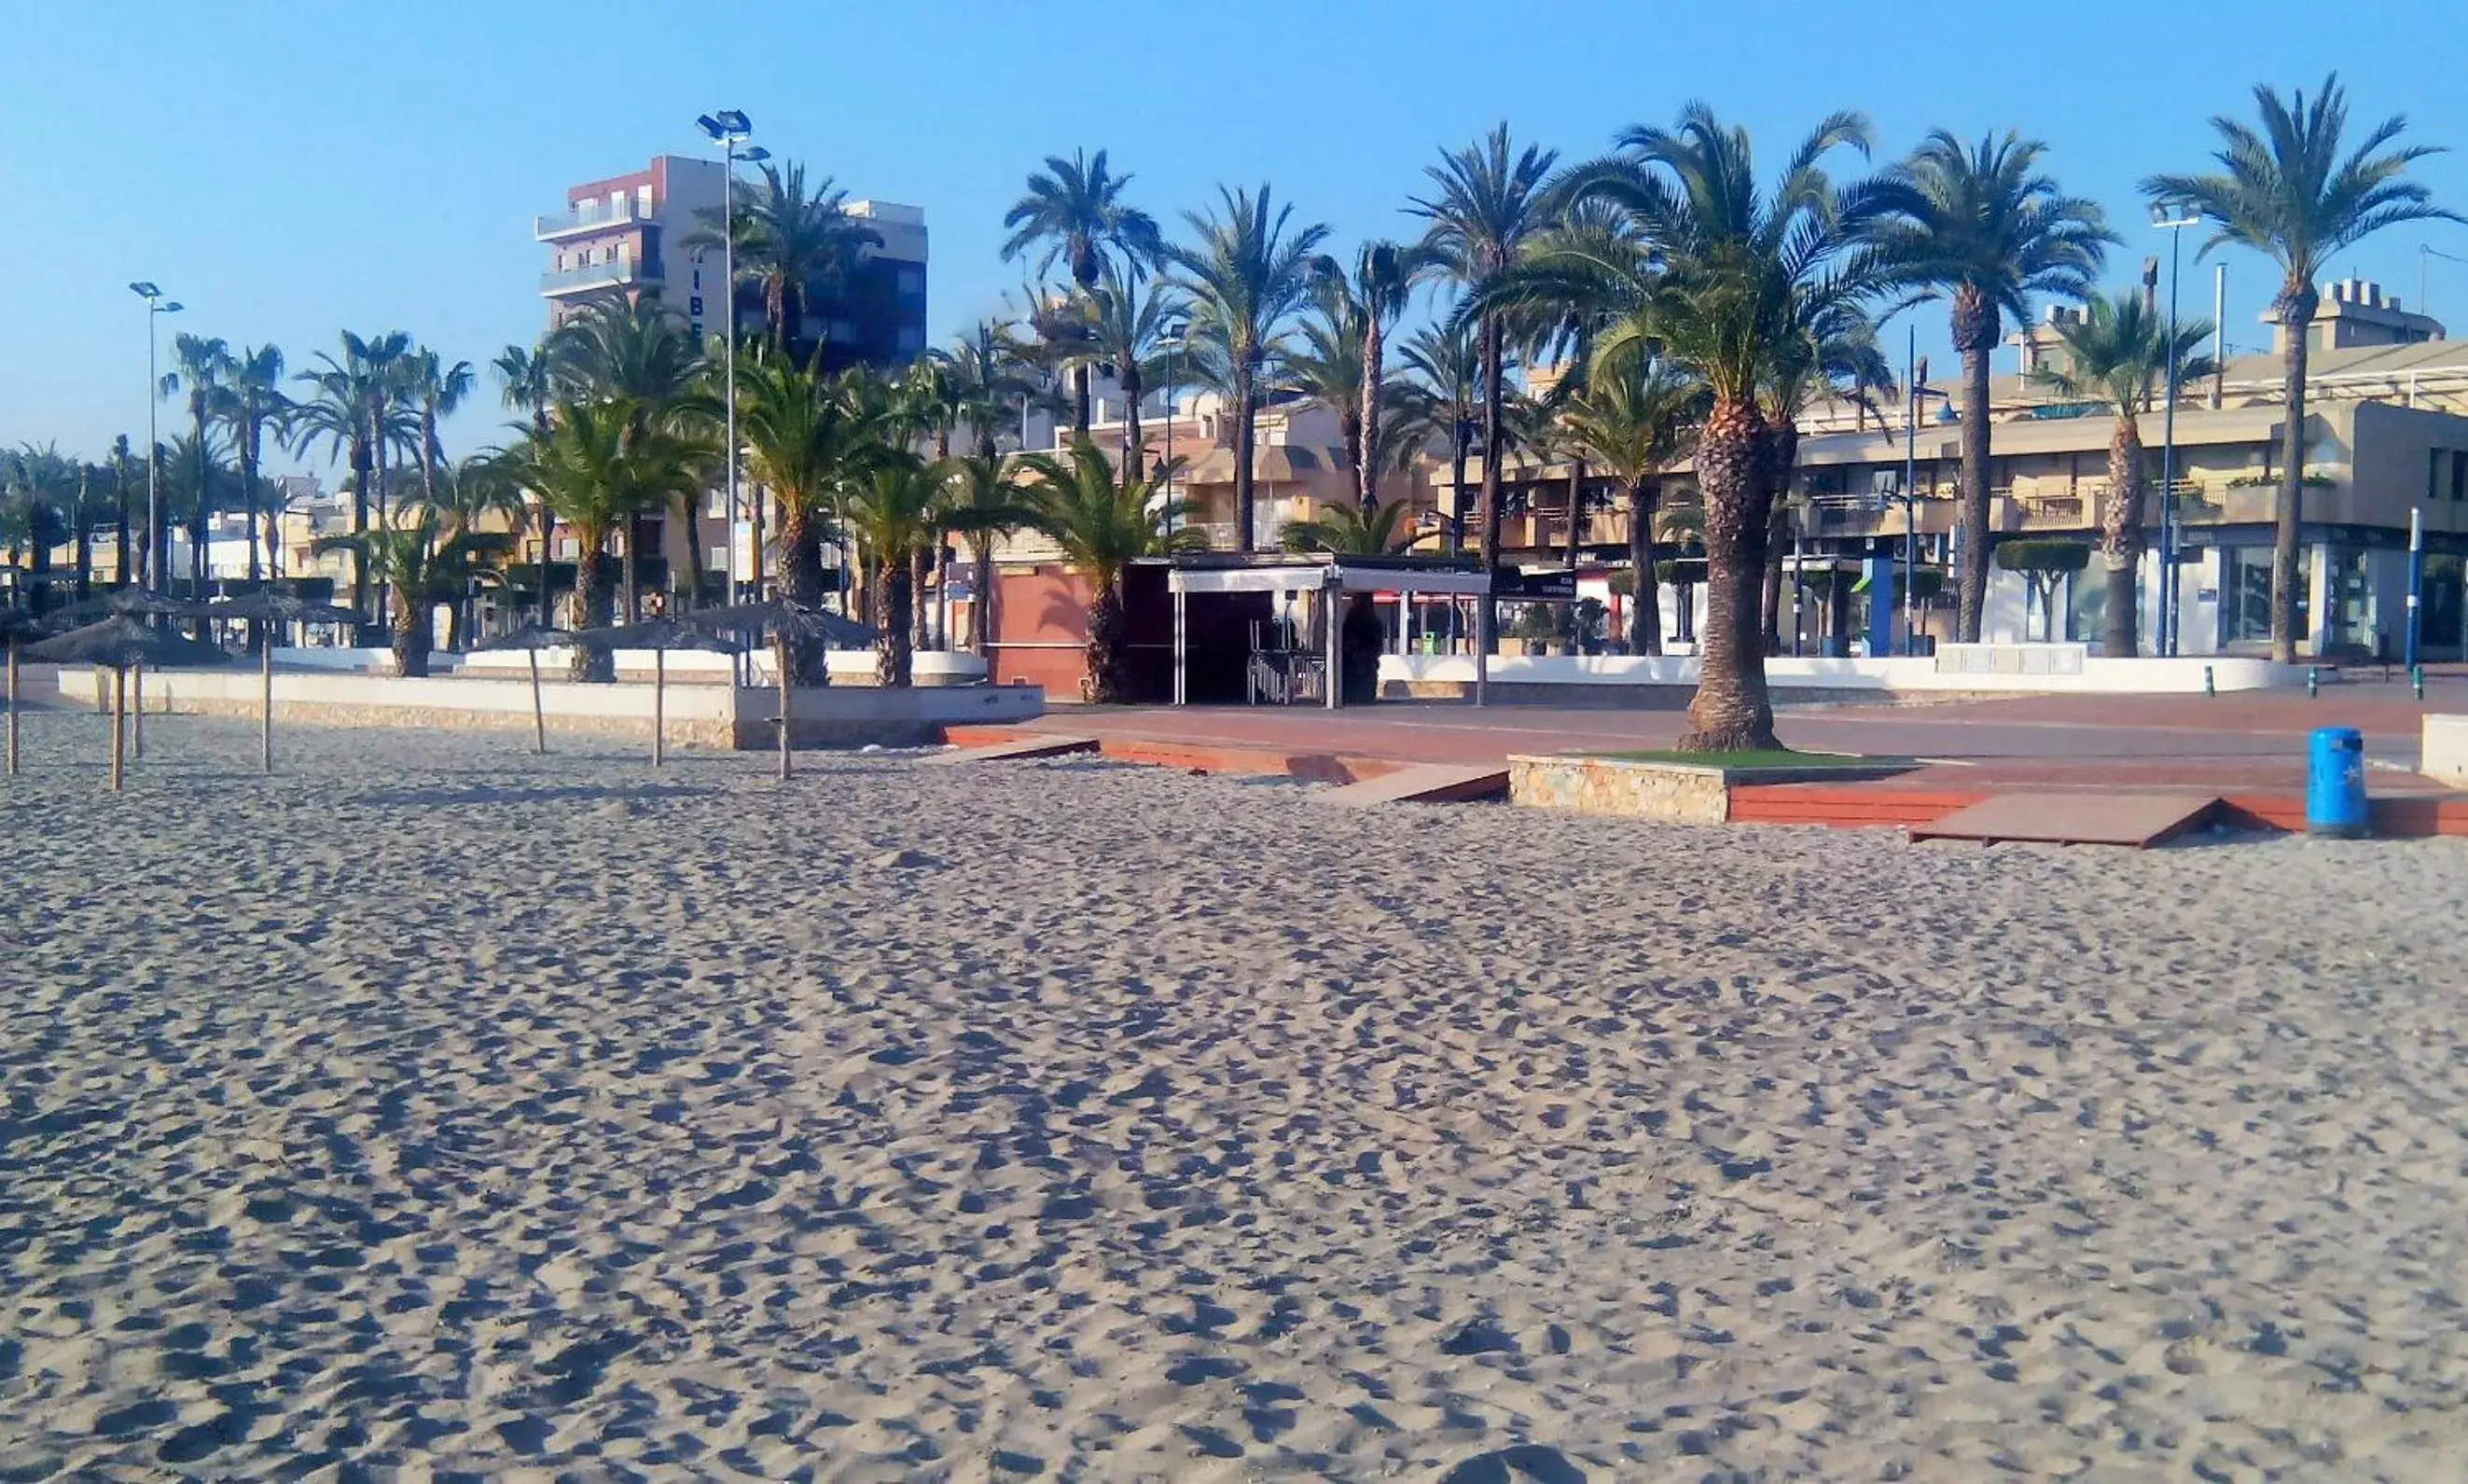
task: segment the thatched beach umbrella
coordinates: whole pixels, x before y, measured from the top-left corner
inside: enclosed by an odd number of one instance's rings
[[[546,754],[544,714],[537,654],[540,650],[572,648],[577,645],[576,635],[571,631],[536,623],[527,623],[514,630],[483,641],[473,647],[478,651],[522,650],[527,651],[536,728],[536,751],[542,756]]]
[[[360,616],[354,610],[263,589],[249,594],[212,604],[207,610],[211,617],[238,619],[264,624],[296,623],[357,624]],[[274,635],[270,628],[263,634],[260,647],[262,689],[261,756],[263,771],[273,772],[273,668]]]
[[[654,655],[654,697],[652,726],[651,763],[654,767],[663,765],[665,685],[665,653],[672,650],[687,650],[732,654],[740,652],[743,647],[729,638],[672,619],[656,619],[634,624],[580,631],[573,637],[583,646],[605,651],[651,649]]]
[[[876,630],[842,616],[780,601],[726,605],[689,613],[682,622],[709,630],[765,638],[772,645],[777,672],[779,778],[785,782],[790,775],[790,727],[791,647],[793,641],[818,641],[826,647],[872,645]]]
[[[45,615],[45,622],[56,632],[63,626],[120,616],[197,621],[209,616],[208,605],[132,587],[124,587],[78,601]],[[140,657],[124,668],[134,719],[131,727],[132,756],[141,760],[144,756],[145,672],[148,661]]]
[[[110,765],[110,786],[115,792],[122,788],[122,739],[126,689],[124,683],[127,671],[136,666],[200,666],[223,663],[229,656],[217,647],[149,626],[130,614],[121,614],[33,645],[26,652],[37,660],[60,664],[103,666],[116,672]]]

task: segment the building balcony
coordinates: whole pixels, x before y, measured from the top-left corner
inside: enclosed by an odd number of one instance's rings
[[[624,196],[613,202],[598,199],[578,204],[561,213],[537,217],[535,224],[536,240],[550,241],[629,225],[650,219],[650,216],[632,196]]]
[[[657,263],[647,264],[635,260],[616,261],[542,273],[539,289],[544,296],[556,297],[613,287],[655,286],[663,283],[663,275]]]

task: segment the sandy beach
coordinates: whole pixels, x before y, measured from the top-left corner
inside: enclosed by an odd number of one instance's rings
[[[1483,806],[1340,811],[1293,784],[1064,760],[955,769],[899,753],[806,758],[784,788],[764,756],[686,755],[657,776],[623,739],[534,758],[508,737],[292,729],[267,780],[247,724],[158,719],[126,795],[101,791],[102,722],[57,712],[28,721],[28,776],[1,782],[0,1476],[982,1480],[1977,1478],[2447,1479],[2468,1453],[2468,845],[2219,840],[2155,852],[1911,845],[1878,832],[1668,829]]]

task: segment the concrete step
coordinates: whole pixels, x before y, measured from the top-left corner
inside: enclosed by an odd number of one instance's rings
[[[1358,808],[1395,803],[1451,803],[1504,797],[1507,788],[1508,773],[1505,765],[1413,765],[1326,791],[1316,796],[1326,802]]]
[[[2206,823],[2221,802],[2217,795],[2189,793],[2016,792],[1995,795],[1929,824],[1910,827],[1910,838],[2094,844],[2148,847]]]
[[[943,765],[1039,758],[1097,751],[1100,742],[1096,737],[1035,734],[1001,742],[938,753],[926,761]]]

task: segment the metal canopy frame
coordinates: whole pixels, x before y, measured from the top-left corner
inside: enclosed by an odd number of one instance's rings
[[[1393,591],[1400,595],[1400,613],[1409,612],[1415,594],[1480,597],[1492,591],[1492,574],[1486,569],[1437,568],[1418,565],[1357,562],[1335,558],[1230,565],[1174,566],[1167,575],[1174,606],[1174,705],[1187,705],[1187,598],[1191,594],[1271,593],[1320,593],[1332,608],[1323,617],[1326,674],[1325,705],[1331,711],[1342,707],[1341,623],[1332,606],[1338,594]],[[1475,704],[1487,702],[1488,656],[1477,648],[1475,658]]]

